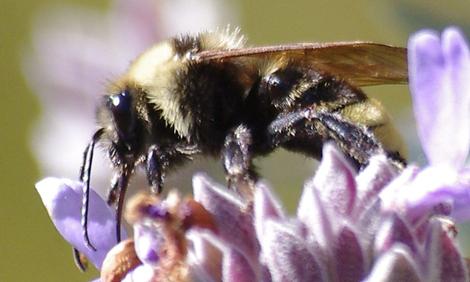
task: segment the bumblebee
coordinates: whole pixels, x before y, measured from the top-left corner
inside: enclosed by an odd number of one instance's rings
[[[87,232],[88,197],[91,167],[95,144],[99,143],[106,149],[115,171],[107,203],[117,208],[117,237],[120,233],[119,228],[124,197],[129,180],[137,166],[144,166],[152,193],[161,193],[166,172],[184,163],[197,154],[220,157],[226,172],[229,186],[236,187],[238,183],[253,183],[258,177],[252,163],[253,158],[266,155],[280,147],[320,159],[322,145],[328,141],[333,141],[358,168],[364,167],[372,155],[384,152],[396,166],[404,166],[404,147],[385,110],[377,101],[367,97],[359,87],[382,84],[398,84],[407,82],[406,49],[367,42],[305,43],[265,47],[245,47],[244,39],[237,32],[228,30],[206,32],[193,36],[182,36],[165,41],[152,47],[132,62],[127,72],[110,85],[97,114],[99,127],[85,151],[80,177],[85,184],[83,210],[84,241],[92,248]]]

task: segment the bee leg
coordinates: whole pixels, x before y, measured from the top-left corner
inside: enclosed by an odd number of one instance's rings
[[[161,194],[163,186],[163,182],[165,179],[165,172],[170,162],[170,158],[172,158],[176,155],[176,151],[163,151],[160,147],[156,145],[152,145],[149,149],[147,155],[146,165],[147,179],[151,190],[153,194]]]
[[[301,127],[305,125],[305,120],[307,117],[305,111],[297,111],[286,114],[282,114],[277,117],[268,127],[268,139],[270,148],[275,148],[293,139],[296,135],[298,131],[304,129]]]
[[[164,179],[164,172],[168,164],[168,159],[161,149],[156,145],[152,145],[149,149],[147,154],[146,165],[146,169],[147,179],[149,184],[151,188],[151,192],[154,194],[160,194],[162,190],[162,187]]]
[[[314,113],[310,110],[309,115],[310,120],[317,120],[319,124],[323,127],[328,138],[334,140],[345,154],[354,160],[358,164],[359,168],[363,168],[369,163],[369,159],[374,155],[379,154],[385,155],[397,169],[402,170],[406,165],[406,160],[400,156],[398,152],[386,150],[382,144],[372,132],[372,128],[357,124],[352,123],[346,120],[338,113]]]
[[[151,145],[147,153],[146,162],[146,171],[147,179],[153,194],[160,194],[162,191],[163,185],[165,178],[165,173],[170,165],[172,166],[181,164],[188,160],[190,160],[192,155],[199,153],[201,152],[195,145],[183,143],[172,147],[167,147],[163,148],[157,145]]]
[[[369,160],[372,155],[380,153],[386,153],[379,141],[375,137],[366,126],[354,124],[344,119],[337,113],[314,112],[312,109],[305,109],[290,113],[276,119],[269,127],[268,131],[272,136],[273,140],[287,149],[302,152],[321,158],[321,149],[324,142],[333,141],[359,168],[367,165]]]
[[[315,121],[321,133],[329,140],[333,140],[342,151],[356,162],[361,167],[365,167],[369,162],[369,160],[374,154],[385,153],[382,145],[366,126],[354,124],[343,119],[339,114],[333,113],[320,113],[318,114],[310,114],[309,119]]]
[[[251,150],[252,140],[252,135],[249,129],[244,125],[240,125],[231,131],[225,140],[222,155],[224,168],[227,175],[228,186],[244,196],[252,197],[252,189],[258,177],[254,169],[252,162]]]

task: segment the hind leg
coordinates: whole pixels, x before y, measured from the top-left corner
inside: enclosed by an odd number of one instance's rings
[[[326,142],[330,141],[335,143],[341,151],[353,161],[357,167],[362,168],[368,164],[370,157],[376,154],[384,154],[398,163],[404,162],[391,152],[387,152],[371,131],[370,129],[362,125],[352,123],[346,120],[338,113],[316,112],[310,108],[306,108],[280,116],[269,126],[268,131],[274,146],[281,146],[293,151],[299,152],[313,156],[317,158],[321,158],[322,145]]]

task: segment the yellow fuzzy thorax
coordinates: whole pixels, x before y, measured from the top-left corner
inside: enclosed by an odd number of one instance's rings
[[[192,120],[191,113],[184,115],[181,114],[179,99],[179,95],[177,85],[177,72],[184,72],[192,58],[194,50],[189,50],[185,55],[177,54],[174,41],[180,39],[175,39],[162,42],[152,47],[139,56],[131,65],[125,77],[129,83],[136,85],[145,92],[149,103],[153,104],[156,110],[160,111],[163,119],[165,120],[166,124],[174,128],[175,132],[182,138],[188,138],[190,129],[192,125]],[[244,39],[238,35],[238,30],[231,30],[227,28],[221,31],[207,32],[198,34],[194,39],[199,43],[200,49],[195,52],[206,50],[221,50],[239,48],[243,46]]]

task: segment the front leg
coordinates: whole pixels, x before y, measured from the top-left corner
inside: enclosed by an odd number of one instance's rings
[[[147,179],[153,194],[160,194],[162,190],[165,176],[165,173],[170,166],[175,166],[183,163],[187,160],[191,160],[193,155],[200,153],[199,148],[193,144],[181,143],[171,147],[167,147],[163,148],[158,145],[152,145],[148,150],[146,161],[146,169]]]
[[[249,129],[244,125],[239,125],[228,134],[225,140],[222,155],[224,168],[226,172],[229,187],[235,190],[239,193],[243,195],[247,194],[252,195],[252,189],[258,178],[257,174],[252,163],[252,135]]]

